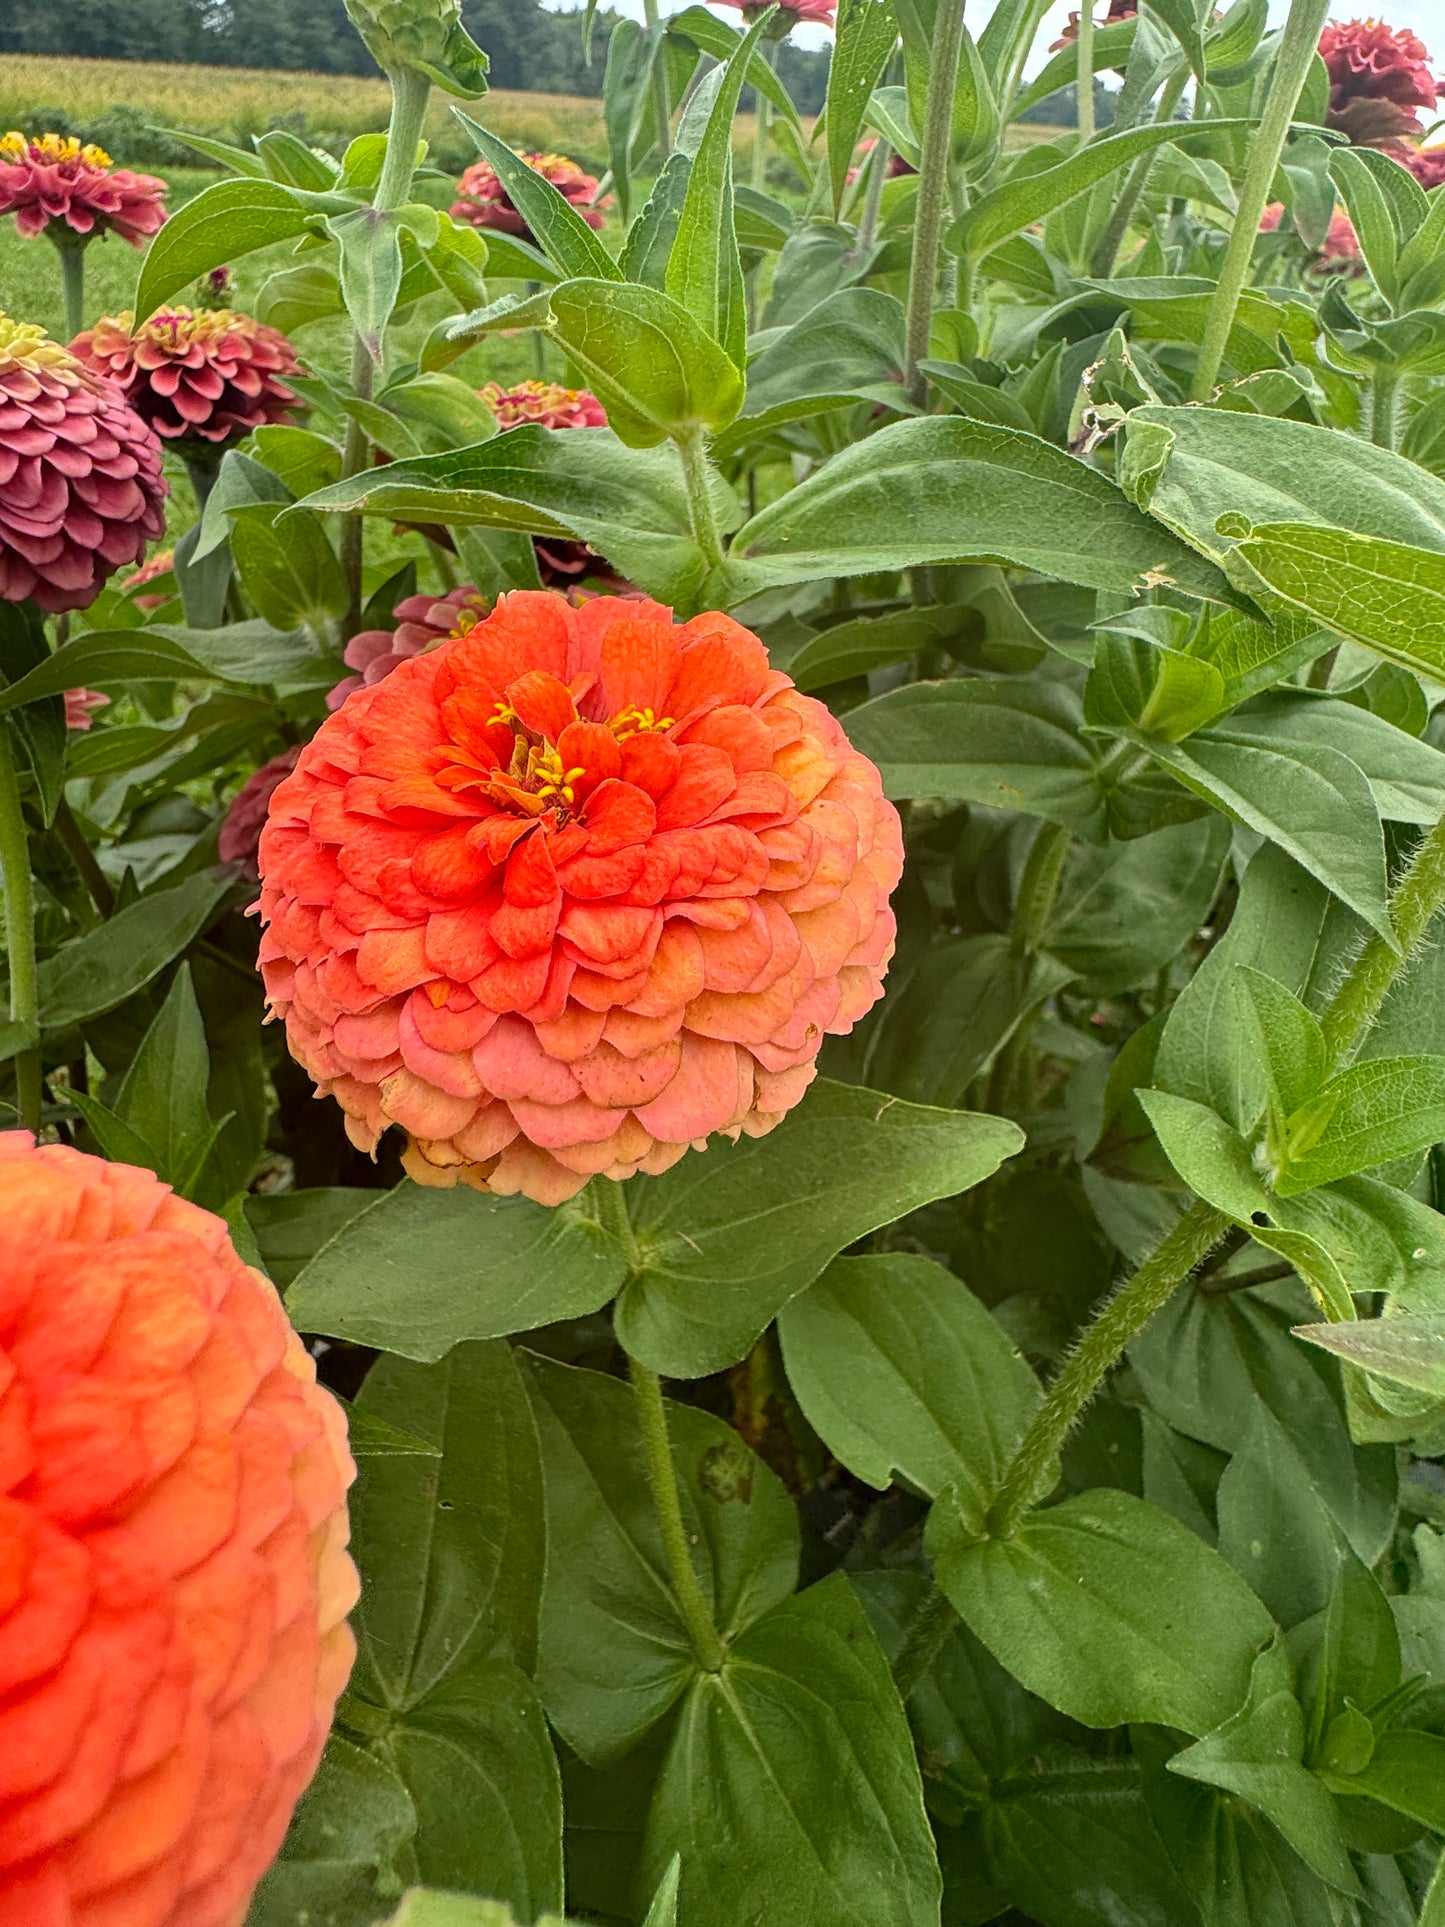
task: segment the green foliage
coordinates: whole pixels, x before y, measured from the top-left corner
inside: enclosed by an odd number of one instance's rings
[[[185,136],[222,178],[178,206],[139,270],[142,315],[230,262],[264,316],[298,336],[305,423],[272,424],[197,463],[157,604],[114,582],[63,627],[15,610],[0,623],[0,820],[11,1007],[0,1029],[0,1104],[102,1156],[142,1163],[229,1221],[242,1253],[268,1270],[350,1411],[359,1655],[322,1766],[252,1907],[250,1927],[743,1927],[1432,1927],[1445,1920],[1445,1221],[1445,193],[1333,128],[1307,0],[1270,36],[1261,0],[1214,18],[1178,0],[1097,27],[1084,68],[1123,76],[1092,136],[1019,133],[1041,101],[1082,77],[1075,43],[1023,80],[1043,15],[1038,0],[1003,0],[945,73],[959,0],[843,0],[822,123],[809,123],[783,15],[574,22],[610,38],[590,72],[611,172],[599,224],[523,161],[523,142],[464,115],[415,168],[426,46],[398,85],[395,122],[334,156],[293,128]],[[247,858],[217,862],[228,807],[251,772],[315,734],[353,638],[466,581],[485,597],[561,578],[736,619],[877,770],[904,823],[887,995],[820,1055],[818,1078],[767,1133],[697,1147],[662,1174],[593,1182],[559,1206],[400,1177],[390,1139],[362,1159],[262,1022]],[[607,427],[503,427],[478,388],[539,374],[593,391]],[[527,232],[477,231],[444,213],[472,147],[495,168]],[[558,23],[471,5],[465,18],[500,87]],[[787,832],[847,846],[852,804],[828,789]],[[1319,252],[1338,196],[1361,242],[1358,270],[1333,271]],[[61,697],[87,687],[111,699],[85,732],[64,730]],[[792,893],[796,917],[834,915],[826,866]],[[317,908],[318,944],[350,941],[341,888]],[[664,727],[728,729],[728,708]]]

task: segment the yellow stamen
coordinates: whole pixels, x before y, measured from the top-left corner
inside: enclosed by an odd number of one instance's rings
[[[656,717],[651,707],[629,706],[612,718],[608,726],[615,734],[619,742],[625,741],[635,734],[664,731],[674,726],[675,719],[670,716]]]

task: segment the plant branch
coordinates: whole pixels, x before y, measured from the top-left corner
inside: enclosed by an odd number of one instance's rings
[[[1329,0],[1292,0],[1277,54],[1269,90],[1239,193],[1238,205],[1215,291],[1211,299],[1190,399],[1200,403],[1209,399],[1216,384],[1249,270],[1261,219],[1285,143],[1329,9]]]
[[[668,1435],[665,1404],[658,1374],[629,1358],[629,1370],[635,1392],[650,1487],[663,1539],[674,1594],[699,1666],[712,1674],[721,1671],[725,1653],[693,1566],[690,1545],[682,1515],[680,1495]]]
[[[1054,1462],[1072,1428],[1127,1346],[1229,1228],[1229,1219],[1213,1207],[1197,1200],[1144,1264],[1105,1303],[1054,1380],[1009,1465],[987,1518],[990,1537],[1010,1537],[1054,1482]]]
[[[5,936],[9,975],[9,1020],[38,1031],[38,979],[35,944],[35,909],[28,843],[15,760],[12,724],[0,721],[0,868],[4,872]],[[20,1127],[37,1132],[41,1125],[42,1065],[38,1046],[16,1055],[15,1074]]]
[[[906,387],[913,402],[921,404],[926,386],[917,364],[928,357],[944,213],[947,204],[952,152],[952,116],[962,38],[964,0],[938,0],[931,49],[931,60],[921,145],[918,195],[907,302],[906,339]]]
[[[1443,817],[1421,841],[1392,893],[1389,914],[1399,948],[1392,947],[1379,932],[1371,934],[1320,1018],[1332,1070],[1347,1064],[1378,1013],[1393,984],[1422,943],[1435,916],[1445,905],[1445,821]]]

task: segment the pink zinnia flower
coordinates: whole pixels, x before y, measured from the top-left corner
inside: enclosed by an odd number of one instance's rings
[[[582,427],[606,427],[607,418],[604,408],[591,391],[568,389],[558,384],[533,379],[506,390],[497,382],[488,382],[478,392],[495,414],[500,428],[505,429],[530,423],[556,429]]]
[[[109,704],[110,698],[103,693],[81,687],[64,691],[65,721],[67,732],[83,732],[89,730],[95,709]]]
[[[458,182],[458,198],[451,207],[451,218],[484,229],[489,228],[527,239],[532,238],[526,221],[516,209],[491,164],[480,159],[467,168]],[[611,204],[611,196],[595,204],[599,181],[566,156],[531,151],[519,157],[554,186],[594,229],[603,227],[605,217],[601,210]]]
[[[1422,132],[1414,109],[1433,110],[1438,93],[1445,90],[1431,72],[1431,58],[1424,44],[1408,29],[1395,29],[1373,19],[1328,23],[1321,36],[1319,50],[1330,77],[1331,89],[1328,124],[1359,144],[1382,144],[1405,134]]]
[[[393,630],[379,629],[360,631],[345,646],[343,661],[356,673],[338,683],[326,696],[327,708],[336,711],[353,691],[379,682],[399,664],[427,651],[446,639],[463,636],[489,612],[490,602],[472,585],[462,585],[439,599],[424,593],[406,598],[396,606],[397,627]]]
[[[1336,208],[1329,225],[1325,239],[1318,253],[1318,267],[1324,271],[1352,271],[1362,264],[1363,258],[1357,235],[1349,215],[1344,208]]]
[[[0,138],[0,215],[15,214],[18,233],[29,239],[40,234],[54,221],[85,237],[112,230],[139,249],[165,223],[167,185],[162,179],[122,169],[112,171],[111,158],[100,148],[49,133],[35,140],[15,131]]]
[[[165,485],[159,442],[121,394],[41,329],[0,316],[0,598],[11,601],[31,600],[48,612],[87,608],[111,574],[143,557],[148,542],[163,534]]]
[[[804,23],[816,23],[832,28],[835,24],[836,0],[776,0],[780,11],[766,37],[776,39],[784,38],[793,26]],[[749,24],[767,9],[772,0],[721,0],[722,4],[739,8]]]
[[[1402,151],[1396,156],[1421,185],[1428,191],[1445,183],[1445,144],[1426,147],[1401,142]]]
[[[461,637],[409,660],[326,719],[274,795],[261,844],[261,970],[293,1056],[343,1109],[351,1141],[369,1152],[392,1123],[408,1133],[405,1168],[420,1183],[471,1186],[557,1204],[593,1177],[662,1172],[713,1134],[760,1136],[774,1127],[808,1089],[825,1034],[846,1034],[879,997],[896,930],[888,900],[903,867],[901,824],[878,775],[826,708],[770,666],[764,645],[725,613],[704,613],[679,626],[659,604],[602,597],[574,610],[561,595],[514,591]]]
[[[1120,23],[1136,17],[1138,9],[1133,0],[1111,0],[1103,20],[1096,20],[1096,24],[1100,26]],[[1080,16],[1078,12],[1070,12],[1067,23],[1058,40],[1051,44],[1049,51],[1054,53],[1077,41]]]
[[[295,746],[275,756],[252,773],[231,803],[218,837],[218,854],[222,862],[238,864],[241,874],[251,881],[259,881],[258,847],[271,796],[279,784],[294,768],[300,754],[300,746]]]
[[[303,404],[281,378],[299,370],[297,353],[285,334],[250,317],[230,311],[164,307],[138,328],[129,313],[104,318],[75,338],[73,353],[120,388],[137,412],[165,439],[200,439],[214,445],[234,441],[258,427],[288,420]]]

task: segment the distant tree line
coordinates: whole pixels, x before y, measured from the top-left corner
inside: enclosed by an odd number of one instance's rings
[[[362,74],[376,71],[339,0],[67,0],[57,6],[35,0],[0,0],[0,51]],[[491,57],[491,83],[498,88],[597,96],[602,90],[606,34],[616,16],[603,7],[598,14],[594,63],[586,65],[577,13],[549,11],[536,0],[464,0],[463,11],[470,33]],[[828,55],[784,46],[779,70],[804,112],[817,112],[823,103]]]

